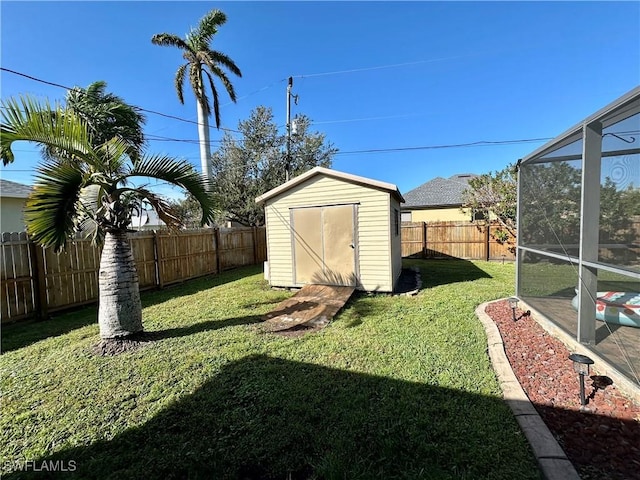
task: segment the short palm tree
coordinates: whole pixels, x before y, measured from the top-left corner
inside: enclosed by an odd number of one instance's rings
[[[215,203],[206,180],[187,162],[163,156],[129,155],[131,145],[119,138],[113,138],[95,147],[87,123],[71,111],[58,106],[52,107],[48,102],[40,103],[28,96],[3,101],[0,126],[0,157],[5,165],[14,161],[11,145],[16,141],[32,141],[63,155],[45,156],[37,170],[34,188],[25,206],[25,220],[30,238],[46,247],[62,250],[70,237],[76,232],[92,233],[95,239],[104,242],[99,271],[99,307],[98,318],[101,338],[106,339],[123,338],[143,331],[138,279],[131,248],[127,235],[132,209],[128,201],[131,197],[149,202],[167,225],[176,227],[179,223],[167,202],[143,186],[133,186],[130,181],[133,177],[158,179],[182,187],[198,201],[202,208],[202,224],[209,223],[214,217]]]
[[[197,27],[192,29],[184,38],[171,34],[163,33],[154,35],[151,40],[155,45],[178,47],[182,52],[186,63],[181,65],[176,72],[175,79],[175,86],[179,101],[184,105],[183,88],[184,81],[187,74],[196,99],[202,175],[206,178],[211,180],[209,130],[209,118],[211,114],[211,105],[205,89],[205,76],[208,81],[213,99],[213,109],[216,127],[220,128],[219,96],[214,81],[216,77],[221,81],[232,101],[236,102],[236,94],[233,86],[223,67],[238,76],[242,76],[241,72],[232,59],[220,52],[210,48],[210,44],[219,27],[226,23],[226,15],[218,10],[212,10],[201,19]]]

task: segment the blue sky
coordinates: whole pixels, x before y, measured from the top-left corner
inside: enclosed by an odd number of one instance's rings
[[[60,85],[85,87],[97,79],[107,81],[109,91],[142,108],[196,121],[196,107],[188,89],[184,105],[179,104],[173,85],[174,74],[182,59],[177,49],[152,45],[150,39],[154,33],[167,32],[183,36],[212,7],[224,11],[229,19],[216,36],[212,47],[231,56],[244,75],[233,80],[239,100],[235,105],[222,93],[222,126],[233,129],[258,105],[271,106],[278,124],[285,130],[287,77],[294,76],[293,93],[300,95],[298,105],[292,105],[292,114],[304,113],[315,122],[314,128],[322,132],[341,151],[333,160],[334,169],[396,184],[404,193],[437,176],[447,177],[462,172],[483,173],[502,168],[539,147],[553,137],[640,84],[640,2],[100,2],[40,2],[3,0],[0,4],[1,24],[1,66]],[[0,75],[2,98],[26,92],[50,100],[64,99],[65,90],[2,71]],[[147,113],[146,134],[174,139],[197,140],[197,128],[194,124]],[[28,144],[15,145],[16,163],[0,169],[1,178],[29,184],[39,156]],[[196,143],[154,140],[149,142],[149,151],[187,158],[199,167],[199,155]],[[513,144],[431,148],[479,142],[500,142],[530,140]],[[212,129],[214,147],[223,132]],[[159,184],[164,194],[177,195]]]

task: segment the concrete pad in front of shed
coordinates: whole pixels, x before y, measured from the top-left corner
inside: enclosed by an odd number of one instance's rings
[[[315,285],[305,285],[296,295],[282,302],[272,311],[263,317],[265,330],[269,332],[280,333],[295,331],[317,330],[327,325],[344,305],[355,291],[355,287],[343,286]]]

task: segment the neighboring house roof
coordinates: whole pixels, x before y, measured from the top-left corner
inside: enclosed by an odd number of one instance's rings
[[[409,210],[413,208],[444,207],[445,206],[458,206],[462,205],[462,195],[464,190],[468,188],[468,181],[478,175],[468,173],[463,174],[457,174],[447,178],[437,177],[406,193],[405,196],[406,201],[402,208],[404,210]]]
[[[314,167],[314,168],[261,195],[256,198],[256,203],[261,204],[267,200],[281,194],[299,184],[315,176],[322,175],[373,188],[386,191],[395,196],[402,204],[405,200],[398,189],[396,185],[350,174],[329,169],[322,167]]]
[[[22,184],[6,180],[0,179],[0,197],[17,198],[27,198],[30,194],[32,190],[32,187],[27,185]]]

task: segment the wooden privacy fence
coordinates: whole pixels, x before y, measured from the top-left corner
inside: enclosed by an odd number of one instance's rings
[[[0,318],[2,323],[35,316],[46,317],[47,313],[96,302],[98,298],[98,274],[101,249],[92,245],[90,240],[80,239],[70,242],[64,252],[57,254],[51,250],[39,247],[28,239],[26,233],[3,233],[0,245],[0,291],[1,299]],[[263,227],[246,228],[189,230],[176,233],[145,231],[129,234],[141,290],[157,288],[240,266],[260,263],[266,261],[266,233]]]
[[[454,258],[486,260],[515,260],[515,254],[509,248],[515,246],[515,238],[506,243],[500,243],[491,235],[500,228],[497,223],[477,222],[402,222],[402,258]]]

